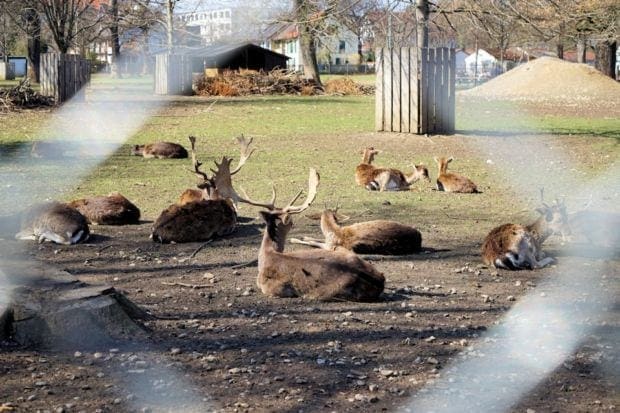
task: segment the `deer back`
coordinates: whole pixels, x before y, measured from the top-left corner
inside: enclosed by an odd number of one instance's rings
[[[154,223],[151,237],[155,242],[166,243],[175,242],[179,243],[205,241],[217,236],[227,235],[233,232],[237,222],[236,213],[229,201],[221,200],[205,200],[190,202],[183,205],[173,204],[163,211]]]
[[[442,158],[435,158],[438,168],[437,189],[440,191],[460,193],[477,193],[479,192],[476,185],[468,178],[458,174],[446,172],[448,165],[453,159],[452,157],[448,158]]]
[[[586,241],[597,247],[614,248],[620,247],[620,214],[611,212],[588,210],[584,210],[568,215],[568,221],[574,240],[582,242]]]
[[[54,202],[49,202],[33,206],[22,214],[21,221],[21,230],[15,237],[19,239],[37,239],[40,241],[49,240],[57,243],[66,245],[78,243],[87,240],[90,234],[88,224],[85,217],[77,210],[65,204]]]
[[[482,247],[482,257],[485,264],[495,266],[497,259],[503,260],[504,255],[510,252],[515,252],[518,254],[520,245],[528,232],[524,226],[516,224],[504,224],[491,230],[485,238]]]
[[[139,208],[118,192],[114,192],[106,196],[99,196],[75,200],[68,203],[68,205],[78,210],[86,218],[89,223],[107,225],[117,225],[138,224],[140,217],[140,212]]]

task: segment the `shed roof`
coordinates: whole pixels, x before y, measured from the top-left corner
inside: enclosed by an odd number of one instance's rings
[[[191,56],[198,57],[208,57],[212,58],[226,56],[230,56],[245,49],[253,49],[266,54],[270,54],[284,59],[288,59],[288,57],[284,55],[249,42],[240,42],[242,43],[213,44],[198,48],[194,48],[186,50],[185,53]]]

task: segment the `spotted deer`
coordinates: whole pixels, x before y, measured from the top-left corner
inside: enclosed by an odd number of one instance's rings
[[[16,239],[23,240],[37,240],[38,242],[51,241],[55,243],[67,245],[75,244],[85,241],[89,238],[90,232],[86,218],[77,210],[63,203],[55,202],[47,202],[33,206],[21,214],[20,221],[20,230],[15,236]]]
[[[87,220],[89,224],[116,225],[120,225],[135,224],[139,223],[140,213],[139,208],[121,194],[117,192],[113,192],[106,196],[98,196],[74,200],[68,203],[68,205],[78,210]]]
[[[368,190],[391,191],[407,190],[414,183],[421,179],[430,181],[428,170],[424,165],[414,165],[413,173],[406,175],[398,169],[376,167],[372,164],[375,155],[380,153],[380,151],[368,146],[363,152],[362,163],[356,167],[355,176],[357,185],[363,186]]]
[[[536,210],[541,215],[536,221],[529,225],[525,226],[517,224],[505,224],[495,228],[487,235],[482,246],[482,257],[485,264],[500,268],[512,270],[543,268],[556,262],[554,258],[546,257],[542,250],[542,244],[551,235],[560,235],[564,237],[570,234],[565,205],[557,200],[550,206],[546,204]]]
[[[448,164],[453,161],[453,157],[447,158],[435,158],[435,162],[437,163],[438,167],[437,190],[441,191],[459,193],[479,193],[476,184],[468,178],[455,173],[447,172]]]
[[[254,201],[245,196],[236,195],[237,201],[264,208],[260,213],[261,217],[266,224],[258,257],[258,270],[257,285],[265,295],[273,297],[301,297],[320,300],[343,299],[341,300],[369,301],[376,300],[384,290],[385,277],[368,262],[362,259],[352,252],[342,248],[331,250],[304,250],[285,252],[284,248],[287,235],[293,225],[292,216],[301,213],[309,207],[316,196],[319,179],[317,171],[311,168],[309,174],[308,193],[302,205],[294,206],[301,192],[285,207],[279,208],[275,206],[276,193],[274,188],[271,201],[264,203]],[[230,191],[235,192],[231,186]]]
[[[376,220],[358,223],[346,226],[339,225],[336,210],[326,209],[321,215],[320,226],[325,240],[316,239],[309,237],[304,237],[300,240],[295,238],[291,239],[292,243],[302,244],[329,250],[333,250],[341,247],[359,254],[370,254],[399,255],[416,253],[421,250],[422,237],[420,231],[413,227],[393,221],[383,220]]]
[[[238,137],[237,141],[241,148],[241,156],[238,164],[235,169],[231,171],[230,167],[232,159],[224,157],[220,163],[215,162],[216,168],[211,176],[201,170],[202,163],[197,160],[195,148],[196,137],[190,136],[193,171],[201,180],[197,189],[188,189],[182,193],[177,203],[171,205],[162,212],[155,222],[151,235],[153,241],[163,243],[175,242],[179,243],[186,242],[206,241],[215,237],[228,235],[235,230],[237,223],[237,215],[235,201],[226,185],[232,187],[231,177],[239,172],[254,150],[249,148],[253,138]]]
[[[132,149],[131,154],[137,156],[142,156],[145,158],[156,158],[160,159],[169,158],[188,158],[188,152],[183,146],[176,143],[168,142],[156,142],[144,145],[135,145]]]

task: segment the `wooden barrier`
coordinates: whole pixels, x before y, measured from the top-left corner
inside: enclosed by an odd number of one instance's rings
[[[90,62],[78,55],[63,54],[57,53],[45,53],[41,55],[40,68],[40,74],[41,94],[54,97],[57,104],[64,102],[72,98],[82,100],[84,100],[84,86],[88,85],[90,81]]]
[[[375,127],[377,131],[385,131],[422,134],[431,133],[455,133],[455,73],[456,67],[455,50],[447,48],[421,49],[411,47],[393,48],[395,49],[383,48],[377,50],[376,73]]]
[[[192,60],[190,56],[162,53],[156,55],[155,78],[155,94],[164,95],[188,95],[192,94]]]

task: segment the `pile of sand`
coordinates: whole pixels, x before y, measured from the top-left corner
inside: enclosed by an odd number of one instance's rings
[[[620,83],[604,75],[592,67],[584,64],[573,63],[550,57],[543,57],[519,66],[475,88],[461,92],[465,96],[478,97],[490,99],[519,100],[546,101],[544,100],[577,101],[607,100],[616,102],[620,101]]]

